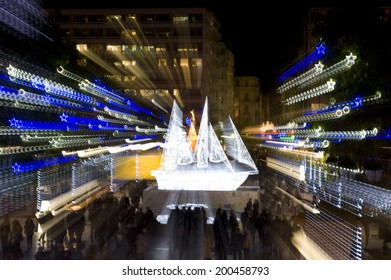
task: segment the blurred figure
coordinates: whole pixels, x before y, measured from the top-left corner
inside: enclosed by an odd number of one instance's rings
[[[23,229],[19,221],[20,220],[13,220],[12,224],[11,235],[11,239],[10,246],[7,253],[8,256],[7,259],[17,259],[22,258],[24,257],[21,248],[20,243],[23,239]]]
[[[5,214],[4,219],[0,226],[0,239],[2,247],[2,257],[5,259],[8,248],[8,242],[10,238],[11,228],[9,217],[10,216],[6,215]]]
[[[239,226],[234,229],[231,236],[230,245],[234,260],[242,260],[243,258],[243,251],[242,247],[243,241],[243,236],[239,227]]]
[[[146,240],[145,239],[145,235],[144,237],[143,231],[140,231],[136,238],[136,251],[137,259],[141,260],[144,259],[144,255],[146,250],[147,244]]]
[[[26,237],[27,247],[27,249],[31,249],[32,247],[32,241],[36,225],[35,224],[32,218],[30,216],[26,218],[24,225],[24,233]]]
[[[243,251],[244,259],[246,260],[250,260],[251,258],[251,251],[253,247],[253,240],[252,240],[250,231],[247,229],[245,229],[243,233],[243,242],[242,247],[243,245]]]

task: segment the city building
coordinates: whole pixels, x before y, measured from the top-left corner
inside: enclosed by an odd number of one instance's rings
[[[235,76],[235,87],[234,110],[234,115],[233,120],[241,130],[247,126],[251,126],[258,125],[262,122],[261,118],[262,104],[262,97],[261,93],[260,84],[258,77],[252,76]]]
[[[78,64],[89,70],[98,73],[115,84],[114,88],[136,98],[146,106],[150,106],[166,113],[170,110],[173,98],[177,99],[186,117],[193,109],[198,122],[202,111],[203,101],[207,96],[211,107],[210,118],[212,122],[222,121],[227,118],[233,102],[233,76],[234,58],[232,53],[223,42],[219,22],[215,16],[205,8],[176,8],[172,9],[164,8],[156,9],[150,8],[138,9],[70,9],[48,10],[49,18],[58,25],[63,32],[63,41],[74,42],[81,56]]]

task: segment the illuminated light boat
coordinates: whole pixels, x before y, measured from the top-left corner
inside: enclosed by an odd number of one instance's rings
[[[158,189],[165,190],[180,190],[231,191],[238,189],[250,175],[258,174],[258,170],[231,119],[227,123],[223,129],[223,135],[225,150],[208,120],[208,103],[206,98],[199,130],[194,151],[191,139],[186,134],[182,121],[183,114],[179,107],[174,100],[170,121],[164,145],[160,168],[156,170],[152,170],[151,174],[156,177]]]

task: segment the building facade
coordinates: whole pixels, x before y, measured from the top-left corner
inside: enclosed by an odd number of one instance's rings
[[[57,23],[64,34],[62,38],[74,43],[81,56],[78,64],[89,70],[98,73],[115,84],[114,88],[127,94],[142,103],[164,113],[169,112],[174,98],[178,101],[186,117],[193,109],[198,123],[205,98],[208,97],[210,104],[210,121],[221,121],[221,117],[226,118],[233,101],[233,66],[234,62],[232,53],[222,41],[222,36],[219,30],[220,24],[213,14],[203,8],[197,8],[153,9],[146,9],[72,9],[48,10],[49,15],[53,22]]]
[[[233,121],[236,123],[238,128],[242,129],[248,126],[260,125],[261,121],[262,97],[261,93],[260,84],[258,77],[252,76],[235,76],[235,86],[234,109]]]

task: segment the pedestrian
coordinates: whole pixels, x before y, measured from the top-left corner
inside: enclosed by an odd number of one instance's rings
[[[5,258],[8,248],[11,230],[11,227],[9,217],[10,216],[6,215],[5,214],[4,219],[0,226],[0,239],[2,247],[2,257]]]
[[[31,216],[28,216],[25,221],[24,226],[24,233],[26,237],[27,247],[27,249],[31,249],[32,247],[32,241],[36,225]]]
[[[252,240],[250,231],[247,229],[246,228],[243,232],[243,246],[242,244],[244,259],[247,260],[251,259],[251,251],[253,247],[253,240]]]

